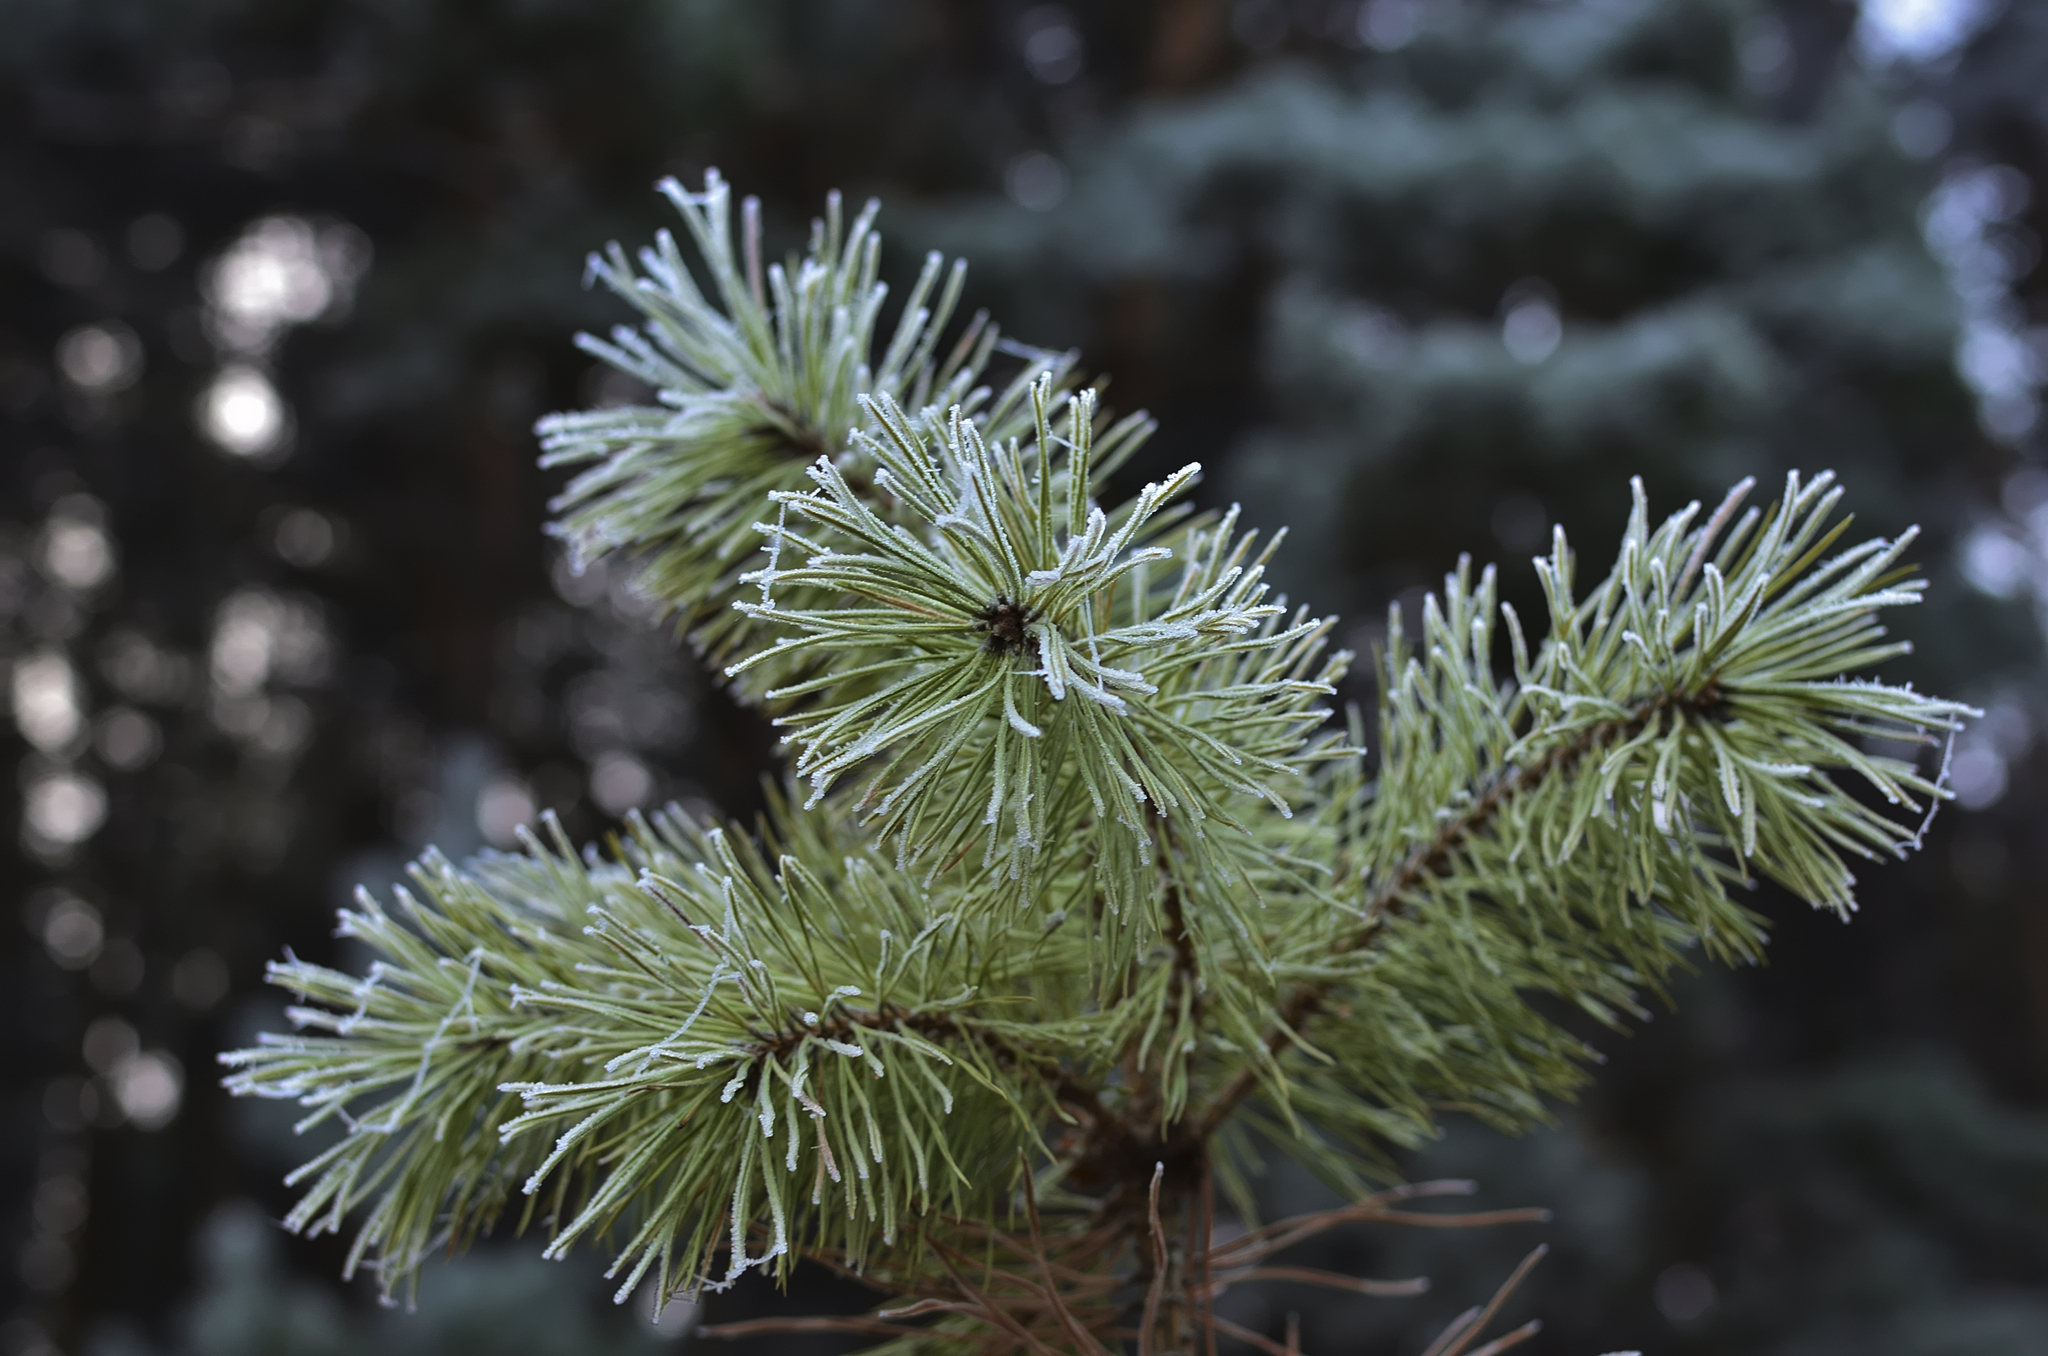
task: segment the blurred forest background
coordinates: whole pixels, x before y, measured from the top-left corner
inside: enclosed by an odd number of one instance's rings
[[[385,889],[426,843],[465,856],[547,807],[587,840],[630,807],[675,799],[751,814],[773,743],[612,579],[569,573],[538,529],[557,480],[533,465],[537,414],[642,395],[574,351],[569,335],[624,316],[578,283],[585,251],[665,224],[651,181],[719,167],[793,244],[828,189],[880,196],[898,280],[933,246],[971,257],[970,297],[1031,343],[1077,346],[1120,408],[1150,407],[1164,425],[1132,480],[1199,458],[1206,499],[1294,525],[1287,584],[1370,647],[1393,600],[1412,606],[1462,550],[1503,562],[1515,598],[1552,520],[1602,563],[1640,473],[1659,512],[1792,467],[1840,471],[1866,528],[1920,525],[1933,602],[1912,618],[1911,677],[1988,710],[1953,751],[1959,804],[1910,864],[1872,868],[1852,927],[1770,898],[1777,945],[1767,968],[1687,979],[1675,1012],[1617,1038],[1592,1096],[1519,1141],[1458,1125],[1410,1171],[1479,1177],[1486,1202],[1553,1206],[1552,1254],[1516,1308],[1548,1324],[1532,1353],[2048,1354],[2048,808],[2042,630],[2048,612],[2047,274],[2038,269],[2048,174],[2048,6],[2013,0],[1127,0],[0,0],[0,665],[10,777],[0,779],[1,1353],[30,1356],[654,1353],[678,1349],[693,1314],[612,1310],[594,1260],[544,1266],[533,1244],[492,1245],[429,1276],[418,1314],[380,1312],[338,1276],[346,1242],[283,1239],[284,1173],[305,1155],[286,1107],[227,1103],[211,1055],[282,1019],[261,967],[284,951],[345,962],[330,915],[358,882]],[[1415,1353],[1442,1318],[1487,1293],[1538,1232],[1339,1238],[1312,1263],[1438,1279],[1424,1302],[1274,1291],[1239,1298],[1236,1317],[1274,1334],[1299,1309],[1307,1351]],[[764,1312],[773,1292],[749,1288],[709,1301],[713,1318]],[[1312,1185],[1275,1170],[1274,1209],[1313,1205]],[[813,1280],[789,1304],[856,1302]]]

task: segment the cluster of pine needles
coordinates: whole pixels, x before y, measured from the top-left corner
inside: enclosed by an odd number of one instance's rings
[[[1851,542],[1832,475],[1789,475],[1775,503],[1751,504],[1752,482],[1658,520],[1638,483],[1612,568],[1593,576],[1560,529],[1534,566],[1545,616],[1526,618],[1500,596],[1496,571],[1461,560],[1413,616],[1394,608],[1372,670],[1378,719],[1332,709],[1353,656],[1328,645],[1337,623],[1277,595],[1266,573],[1282,542],[1194,502],[1199,465],[1110,498],[1154,430],[1143,414],[1113,417],[1072,356],[1009,342],[982,314],[955,325],[963,272],[931,256],[890,326],[872,205],[849,224],[833,198],[804,251],[766,265],[756,205],[733,236],[730,192],[714,173],[700,194],[669,185],[697,259],[666,234],[635,260],[615,246],[590,267],[641,319],[583,346],[657,390],[658,404],[551,416],[540,425],[547,461],[574,468],[555,528],[575,564],[615,559],[731,684],[783,729],[790,772],[759,825],[704,823],[671,806],[580,852],[551,821],[517,853],[423,859],[390,905],[363,894],[341,928],[377,957],[360,976],[293,959],[271,967],[298,1029],[226,1056],[234,1092],[298,1101],[331,1141],[291,1179],[307,1187],[288,1224],[318,1233],[362,1216],[350,1258],[404,1290],[425,1260],[505,1222],[545,1232],[551,1257],[589,1240],[611,1248],[622,1300],[649,1282],[663,1301],[811,1259],[884,1292],[870,1315],[771,1322],[864,1333],[894,1353],[1190,1353],[1228,1339],[1276,1356],[1298,1349],[1217,1312],[1229,1287],[1283,1281],[1391,1297],[1422,1284],[1341,1278],[1275,1260],[1290,1246],[1340,1224],[1464,1227],[1534,1218],[1527,1211],[1443,1216],[1405,1207],[1450,1185],[1396,1186],[1398,1151],[1428,1141],[1445,1111],[1523,1128],[1586,1079],[1585,1023],[1621,1029],[1696,959],[1755,960],[1765,919],[1739,898],[1762,881],[1846,916],[1859,862],[1910,852],[1945,792],[1935,760],[1969,710],[1869,675],[1902,652],[1881,617],[1920,598],[1903,536]],[[1290,1156],[1353,1206],[1262,1226],[1257,1182],[1273,1154]],[[1539,1253],[1432,1345],[1429,1356],[1490,1356],[1527,1338],[1531,1324],[1477,1345]]]

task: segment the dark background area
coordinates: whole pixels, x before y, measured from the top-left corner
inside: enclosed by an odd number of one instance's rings
[[[0,0],[0,651],[13,777],[0,780],[0,1098],[0,1340],[8,1353],[642,1352],[691,1340],[610,1308],[595,1265],[544,1266],[517,1241],[436,1271],[415,1314],[381,1313],[339,1275],[347,1241],[282,1239],[283,1174],[306,1154],[283,1107],[226,1102],[211,1056],[283,1021],[261,966],[283,952],[346,963],[331,913],[358,882],[384,890],[428,842],[461,857],[549,807],[586,841],[631,806],[679,799],[751,814],[773,743],[613,578],[568,573],[539,529],[560,477],[535,468],[531,421],[550,409],[639,398],[568,342],[625,317],[578,283],[585,251],[665,224],[653,179],[719,170],[763,201],[772,241],[794,244],[827,189],[882,196],[894,279],[933,246],[971,257],[970,299],[1030,343],[1077,346],[1120,408],[1149,407],[1163,423],[1131,480],[1201,459],[1205,499],[1294,527],[1285,580],[1369,648],[1389,602],[1409,604],[1464,551],[1502,562],[1511,599],[1553,519],[1601,563],[1640,474],[1658,511],[1793,467],[1840,472],[1864,527],[1919,525],[1933,601],[1903,622],[1918,651],[1894,671],[1988,710],[1952,753],[1959,798],[1910,863],[1871,866],[1852,926],[1764,897],[1778,934],[1768,967],[1688,978],[1675,1010],[1618,1039],[1586,1100],[1514,1141],[1458,1125],[1412,1171],[1479,1177],[1486,1202],[1554,1207],[1547,1230],[1337,1240],[1308,1262],[1438,1279],[1426,1302],[1244,1294],[1236,1316],[1273,1333],[1298,1308],[1308,1350],[1413,1352],[1542,1236],[1555,1248],[1517,1307],[1549,1324],[1530,1352],[2048,1353],[2048,944],[2040,629],[2048,598],[2048,484],[2037,397],[2047,355],[2037,186],[2048,178],[2048,7],[1716,0],[1169,0],[1069,7],[955,0]],[[714,1299],[713,1317],[848,1300],[816,1285]],[[1275,1170],[1274,1209],[1316,1205],[1310,1186]]]

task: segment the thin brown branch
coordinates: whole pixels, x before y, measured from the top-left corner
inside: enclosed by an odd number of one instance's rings
[[[971,1337],[889,1322],[870,1316],[813,1316],[788,1318],[768,1318],[697,1327],[694,1331],[696,1335],[731,1340],[764,1334],[827,1332],[856,1332],[895,1336],[910,1336],[973,1341]]]
[[[998,1297],[1006,1301],[1011,1312],[1021,1312],[1027,1309],[1049,1309],[1053,1302],[1052,1297],[1030,1276],[1020,1271],[994,1267],[991,1289],[1005,1281],[1015,1286],[1014,1292],[1005,1292]],[[940,1240],[928,1239],[927,1244],[945,1262],[950,1262],[953,1267],[971,1266],[977,1263],[975,1259]],[[991,1297],[976,1291],[984,1301]]]
[[[1235,1238],[1210,1250],[1210,1258],[1213,1265],[1242,1252],[1254,1252],[1260,1257],[1305,1238],[1343,1224],[1375,1219],[1382,1212],[1375,1204],[1377,1197],[1366,1201],[1334,1210],[1287,1218]],[[1289,1243],[1275,1243],[1282,1236],[1289,1238]]]
[[[1469,1353],[1469,1356],[1495,1356],[1510,1349],[1535,1336],[1542,1330],[1541,1320],[1532,1319],[1520,1327]]]
[[[1420,1356],[1444,1356],[1451,1344],[1470,1332],[1484,1311],[1482,1306],[1475,1305],[1456,1316]]]
[[[1388,1202],[1453,1195],[1468,1196],[1477,1193],[1479,1183],[1470,1179],[1432,1179],[1420,1182],[1398,1184],[1375,1193],[1369,1199],[1376,1202]]]
[[[1040,1356],[1062,1356],[1031,1331],[1008,1310],[993,1301],[958,1270],[947,1248],[935,1247],[934,1251],[962,1296],[972,1308],[963,1308],[962,1312],[1009,1334]]]
[[[966,1270],[984,1264],[932,1231],[923,1236],[931,1254],[945,1269],[947,1280],[922,1283],[854,1269],[831,1249],[805,1248],[806,1260],[908,1301],[861,1316],[755,1320],[703,1329],[721,1339],[773,1332],[858,1332],[885,1336],[926,1335],[982,1346],[982,1356],[1001,1356],[1021,1350],[1033,1356],[1067,1356],[1065,1343],[1082,1356],[1115,1356],[1111,1343],[1134,1337],[1141,1351],[1157,1350],[1169,1284],[1175,1274],[1162,1211],[1167,1164],[1155,1162],[1147,1193],[1146,1228],[1151,1247],[1141,1326],[1121,1329],[1108,1296],[1131,1281],[1128,1272],[1101,1259],[1104,1251],[1132,1241],[1132,1217],[1057,1239],[1061,1252],[1054,1255],[1027,1160],[1025,1198],[1028,1238],[1020,1238],[981,1219],[943,1220],[961,1242],[971,1238],[996,1245],[1024,1266],[997,1265],[986,1287],[969,1282]],[[1216,1314],[1215,1299],[1234,1285],[1257,1282],[1303,1284],[1376,1297],[1407,1297],[1427,1290],[1427,1279],[1387,1280],[1351,1277],[1307,1267],[1263,1264],[1265,1258],[1330,1228],[1349,1223],[1388,1223],[1427,1227],[1470,1227],[1546,1219],[1543,1211],[1512,1210],[1446,1215],[1387,1208],[1397,1202],[1469,1193],[1473,1184],[1459,1180],[1426,1181],[1389,1188],[1353,1205],[1274,1223],[1217,1247],[1200,1246],[1214,1231],[1213,1183],[1204,1164],[1200,1199],[1188,1210],[1189,1253],[1178,1302],[1211,1349],[1219,1333],[1251,1343],[1269,1356],[1288,1356],[1287,1349]],[[1447,1329],[1424,1356],[1460,1356],[1544,1251],[1532,1252],[1485,1309],[1475,1307]],[[903,1321],[933,1315],[959,1315],[987,1330],[983,1337],[912,1326]],[[1530,1336],[1534,1329],[1509,1334],[1482,1351],[1496,1356]],[[1073,1306],[1076,1299],[1089,1300],[1094,1322]]]
[[[1442,1356],[1461,1356],[1469,1342],[1477,1339],[1533,1268],[1548,1252],[1548,1245],[1539,1245],[1527,1255],[1477,1316],[1456,1339],[1443,1349]]]
[[[1288,1349],[1257,1331],[1236,1323],[1220,1315],[1210,1315],[1207,1323],[1213,1331],[1218,1331],[1255,1347],[1267,1356],[1289,1356]]]
[[[927,1297],[919,1299],[905,1307],[893,1309],[881,1309],[874,1311],[874,1318],[893,1321],[940,1312],[963,1312],[963,1306],[960,1301]]]
[[[1281,1236],[1310,1227],[1315,1232],[1341,1224],[1384,1213],[1386,1203],[1447,1195],[1471,1195],[1478,1189],[1475,1182],[1462,1179],[1434,1179],[1421,1182],[1400,1184],[1375,1193],[1357,1202],[1329,1211],[1293,1216],[1242,1234],[1211,1250],[1212,1256],[1218,1259]]]
[[[1394,1281],[1352,1277],[1311,1268],[1288,1266],[1250,1268],[1224,1273],[1214,1284],[1214,1293],[1220,1293],[1235,1284],[1259,1281],[1274,1281],[1306,1284],[1361,1294],[1386,1297],[1403,1297],[1426,1293],[1431,1285],[1427,1277]]]
[[[1091,1290],[1106,1292],[1116,1289],[1121,1283],[1113,1276],[1105,1275],[1098,1271],[1085,1271],[1053,1258],[1048,1254],[1043,1260],[1043,1270],[1048,1270],[1056,1280],[1070,1289]],[[1000,1245],[1020,1261],[1036,1265],[1041,1261],[1027,1246],[999,1231],[990,1231],[986,1236]]]
[[[1388,1223],[1431,1228],[1479,1228],[1514,1223],[1540,1223],[1549,1221],[1549,1211],[1539,1208],[1523,1208],[1455,1214],[1438,1214],[1377,1208],[1372,1197],[1358,1205],[1279,1222],[1253,1235],[1246,1235],[1214,1250],[1212,1261],[1240,1266],[1288,1248],[1329,1229],[1352,1223]]]
[[[1160,1161],[1155,1166],[1149,1189],[1148,1202],[1148,1217],[1153,1248],[1153,1268],[1145,1296],[1139,1343],[1139,1356],[1152,1356],[1156,1325],[1167,1272],[1168,1249],[1159,1210],[1160,1193],[1166,1165]]]
[[[1203,1320],[1213,1318],[1216,1292],[1211,1261],[1215,1227],[1214,1190],[1212,1165],[1206,1153],[1203,1158],[1200,1194],[1199,1248],[1193,1249],[1192,1263],[1197,1267],[1197,1283],[1200,1302],[1196,1309],[1197,1318]],[[1204,1320],[1205,1356],[1217,1356],[1214,1325]]]
[[[1047,1258],[1031,1166],[1028,1157],[1021,1153],[1024,1188],[1033,1255],[1044,1278],[1046,1292],[1061,1324],[1075,1341],[1079,1351],[1100,1353],[1109,1356],[1107,1349],[1087,1331],[1064,1300]]]
[[[1529,1207],[1460,1214],[1435,1214],[1419,1212],[1383,1212],[1375,1217],[1375,1222],[1395,1223],[1415,1227],[1442,1228],[1475,1228],[1517,1223],[1548,1223],[1553,1215],[1545,1208]]]
[[[1086,1261],[1122,1239],[1123,1233],[1116,1226],[1102,1225],[1081,1234],[1065,1236],[1060,1241],[1068,1258]],[[964,1234],[994,1242],[1022,1261],[1036,1261],[1029,1244],[982,1221],[960,1219],[945,1221],[948,1225]],[[1088,1270],[1048,1256],[1046,1262],[1055,1276],[1071,1287],[1111,1290],[1123,1283],[1099,1270]]]

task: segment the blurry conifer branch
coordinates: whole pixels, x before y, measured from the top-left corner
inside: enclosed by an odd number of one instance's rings
[[[1495,572],[1462,562],[1414,618],[1390,615],[1371,767],[1361,718],[1339,725],[1326,707],[1350,657],[1326,648],[1331,623],[1270,594],[1261,573],[1276,545],[1187,503],[1196,465],[1106,505],[1104,479],[1151,431],[1143,415],[1109,423],[1068,356],[1002,343],[984,316],[949,331],[962,274],[930,259],[884,343],[872,205],[848,227],[834,198],[802,258],[763,269],[753,203],[734,249],[727,187],[713,174],[700,195],[665,184],[696,245],[695,267],[666,234],[634,264],[615,245],[591,270],[646,318],[585,347],[657,389],[662,405],[555,415],[540,426],[549,459],[585,467],[563,497],[560,531],[584,559],[614,552],[788,734],[795,782],[756,829],[700,823],[672,808],[580,853],[552,824],[520,854],[424,859],[390,906],[364,895],[341,926],[380,957],[360,978],[294,960],[272,966],[299,1030],[225,1057],[235,1092],[295,1100],[342,1138],[304,1167],[292,1228],[331,1231],[365,1208],[351,1256],[402,1288],[425,1258],[507,1221],[544,1231],[550,1256],[597,1238],[614,1250],[621,1299],[653,1275],[663,1296],[810,1259],[859,1276],[890,1297],[867,1318],[789,1321],[853,1329],[901,1346],[1016,1351],[1186,1350],[1221,1331],[1276,1353],[1291,1351],[1214,1313],[1227,1285],[1276,1278],[1379,1294],[1418,1288],[1266,1264],[1294,1241],[1349,1220],[1468,1225],[1529,1216],[1418,1214],[1400,1203],[1456,1186],[1386,1189],[1388,1147],[1419,1142],[1447,1108],[1521,1127],[1582,1082],[1589,1050],[1551,1015],[1563,1004],[1617,1027],[1696,949],[1726,961],[1758,956],[1764,926],[1733,892],[1768,878],[1821,909],[1852,910],[1856,861],[1905,855],[1945,792],[1934,764],[1967,708],[1867,676],[1892,655],[1879,614],[1920,598],[1900,539],[1850,543],[1832,476],[1789,477],[1779,499],[1753,507],[1747,481],[1716,508],[1653,518],[1640,483],[1612,569],[1595,579],[1559,530],[1536,567],[1548,606],[1539,631],[1496,598]],[[1252,1221],[1251,1172],[1271,1151],[1291,1154],[1359,1204],[1215,1243],[1216,1198]],[[1505,1351],[1533,1327],[1478,1344],[1500,1298],[1443,1336],[1440,1354]]]

